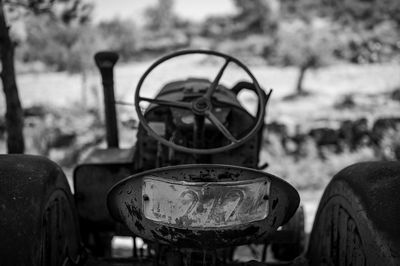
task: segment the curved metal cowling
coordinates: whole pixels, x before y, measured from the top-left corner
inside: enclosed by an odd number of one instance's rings
[[[230,246],[236,246],[251,243],[258,238],[265,239],[281,225],[290,219],[299,205],[299,195],[293,187],[283,180],[273,175],[252,169],[225,165],[181,165],[172,167],[167,167],[141,173],[127,178],[118,183],[109,191],[107,200],[108,208],[113,218],[126,225],[133,234],[148,240],[182,247],[204,249],[211,249]],[[240,184],[246,181],[258,180],[263,179],[270,184],[269,192],[265,200],[268,200],[268,215],[262,219],[242,224],[211,228],[161,222],[155,221],[146,217],[143,206],[147,196],[143,191],[143,180],[150,176],[176,182],[201,182],[205,187],[209,184],[222,184],[227,183],[231,184],[236,182]]]

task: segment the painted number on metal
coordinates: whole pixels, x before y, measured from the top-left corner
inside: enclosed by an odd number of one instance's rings
[[[255,221],[261,220],[266,218],[268,214],[268,201],[270,182],[264,178],[257,179],[249,181],[216,183],[214,182],[195,182],[173,181],[161,179],[154,177],[148,177],[144,179],[142,192],[145,199],[143,202],[143,209],[145,217],[151,220],[168,224],[173,226],[185,228],[192,227],[210,228],[215,227],[221,227],[245,224]]]

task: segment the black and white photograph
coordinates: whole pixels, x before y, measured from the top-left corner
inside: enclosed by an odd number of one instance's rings
[[[400,266],[400,0],[0,0],[0,266],[332,266]]]

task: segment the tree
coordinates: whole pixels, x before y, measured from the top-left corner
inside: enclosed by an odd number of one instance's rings
[[[393,55],[387,57],[392,58],[394,54],[399,54],[400,48],[400,36],[399,32],[400,28],[400,0],[354,0],[350,1],[342,0],[319,0],[316,7],[318,10],[321,16],[327,17],[347,27],[351,27],[359,35],[368,35],[369,40],[364,41],[368,47],[372,43],[376,43],[381,47],[387,48],[382,50],[392,50]]]
[[[146,23],[147,28],[153,31],[162,32],[168,34],[170,34],[175,24],[176,16],[173,11],[174,4],[174,0],[159,0],[157,5],[150,7],[145,11],[147,20]]]
[[[120,55],[122,60],[128,60],[132,58],[138,45],[138,41],[140,38],[138,37],[139,33],[134,22],[130,20],[122,20],[117,18],[112,20],[104,22],[101,22],[98,26],[103,43],[105,44],[107,48],[116,51]]]
[[[261,33],[272,34],[276,31],[280,14],[280,4],[278,0],[233,0],[233,1],[238,11],[237,17],[236,15],[233,22],[237,22],[236,31],[250,33]]]
[[[6,104],[6,112],[5,116],[6,120],[7,142],[7,148],[9,153],[24,153],[23,123],[23,114],[20,100],[19,98],[17,85],[15,76],[14,55],[14,51],[15,43],[11,40],[4,7],[4,1],[0,0],[0,59],[2,67],[1,75],[0,77],[2,81]]]
[[[2,67],[1,76],[6,104],[6,113],[7,149],[8,153],[24,153],[23,120],[23,113],[18,91],[15,72],[14,57],[14,53],[16,44],[12,39],[9,31],[10,27],[6,15],[6,11],[20,13],[31,13],[35,15],[46,13],[62,19],[65,23],[69,23],[78,17],[84,20],[88,17],[83,15],[90,11],[90,5],[82,4],[80,0],[0,0],[0,59]]]
[[[69,73],[80,74],[82,83],[81,92],[82,92],[81,101],[84,107],[87,102],[87,77],[88,71],[94,69],[93,58],[95,52],[101,49],[105,41],[99,33],[98,29],[80,17],[67,20],[61,19],[46,15],[39,16],[29,16],[26,20],[26,37],[22,43],[17,55],[17,60],[25,62],[42,62],[48,68],[58,71],[68,71]]]
[[[317,68],[329,63],[333,56],[334,44],[333,34],[327,25],[317,25],[304,21],[298,20],[290,23],[283,23],[280,27],[278,35],[277,56],[280,62],[286,65],[293,65],[299,67],[299,73],[296,85],[296,91],[297,95],[302,95],[306,94],[303,85],[305,76],[308,70],[312,68]]]
[[[357,24],[357,26],[362,26],[367,28],[371,28],[375,25],[384,21],[390,20],[395,22],[400,26],[400,1],[396,0],[354,0],[350,1],[342,0],[320,0],[315,2],[314,7],[318,9],[321,16],[329,17],[336,21],[343,23],[341,24],[352,25]]]

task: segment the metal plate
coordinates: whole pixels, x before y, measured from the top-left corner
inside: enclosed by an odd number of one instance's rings
[[[142,191],[144,216],[149,219],[158,222],[181,228],[213,228],[247,224],[251,222],[262,220],[266,218],[268,214],[268,199],[270,187],[270,183],[269,179],[264,178],[242,181],[210,182],[197,182],[175,181],[154,177],[144,177]]]

